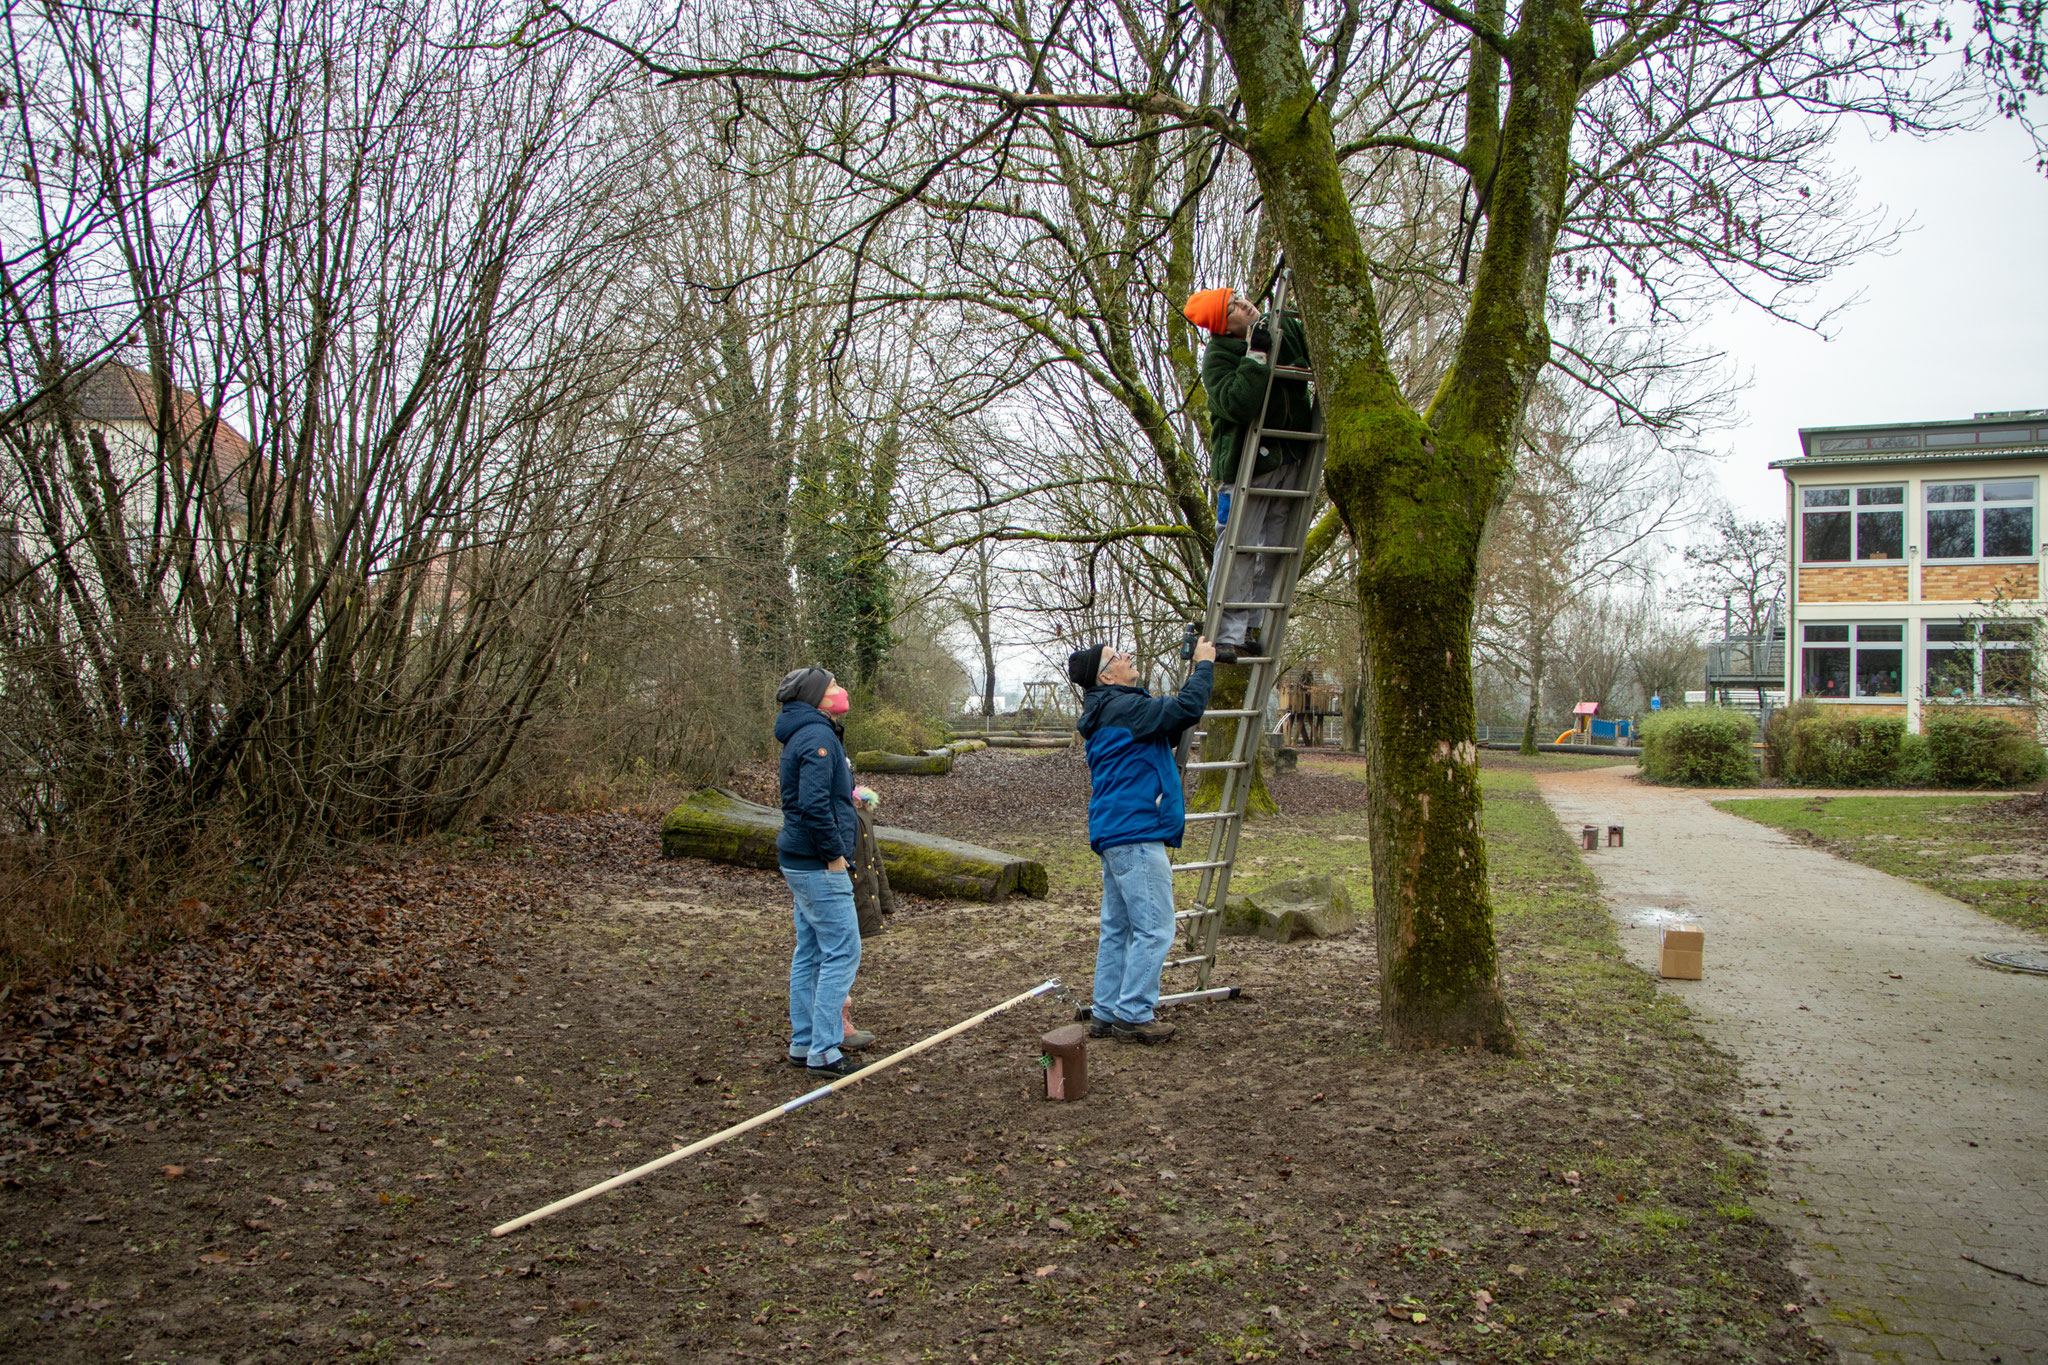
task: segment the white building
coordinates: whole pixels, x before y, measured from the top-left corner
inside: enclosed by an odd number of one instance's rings
[[[1787,695],[1904,719],[1916,734],[1929,697],[2037,724],[2027,685],[2033,678],[2045,604],[2041,562],[2047,549],[2039,498],[2048,467],[2048,410],[1980,414],[1972,420],[1801,430],[1802,456],[1772,464],[1786,476],[1790,620],[1785,661]]]

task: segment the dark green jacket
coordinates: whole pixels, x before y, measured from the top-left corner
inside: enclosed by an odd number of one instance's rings
[[[1233,336],[1213,336],[1207,344],[1202,361],[1202,377],[1211,423],[1211,478],[1220,483],[1231,483],[1236,477],[1239,452],[1246,430],[1258,422],[1261,402],[1266,398],[1269,366],[1247,356],[1247,340]],[[1311,429],[1315,411],[1306,381],[1293,379],[1275,379],[1265,425],[1273,429],[1302,431]],[[1308,444],[1296,441],[1265,441],[1253,469],[1254,477],[1309,456]],[[1279,363],[1307,368],[1310,359],[1299,318],[1285,318]]]

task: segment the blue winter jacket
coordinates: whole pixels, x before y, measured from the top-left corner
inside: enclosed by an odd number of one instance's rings
[[[1213,666],[1207,661],[1198,663],[1177,696],[1152,696],[1141,687],[1101,685],[1086,692],[1078,731],[1086,743],[1091,780],[1089,827],[1091,848],[1098,853],[1117,846],[1157,841],[1179,848],[1185,827],[1184,795],[1174,752],[1182,732],[1200,720],[1213,686]]]
[[[843,747],[839,726],[816,707],[797,700],[783,705],[774,728],[775,737],[783,744],[778,777],[784,824],[776,842],[780,866],[803,871],[819,871],[836,858],[852,859],[857,845],[857,812],[852,800],[853,773]]]

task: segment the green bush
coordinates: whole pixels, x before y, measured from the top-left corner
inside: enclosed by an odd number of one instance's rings
[[[853,695],[851,709],[844,723],[844,746],[848,754],[873,750],[889,753],[914,755],[941,744],[940,730],[932,721],[900,708],[878,701],[869,693]]]
[[[1898,785],[1905,787],[1925,787],[1934,785],[1935,779],[1931,756],[1925,734],[1907,734],[1901,742],[1898,771]]]
[[[1799,784],[1849,787],[1864,786],[1895,786],[1900,784],[1902,749],[1907,730],[1903,718],[1862,716],[1842,708],[1828,708],[1794,722],[1784,776]]]
[[[1766,747],[1765,764],[1768,775],[1781,779],[1789,779],[1793,732],[1800,721],[1823,714],[1821,706],[1815,700],[1802,698],[1772,712],[1765,728],[1764,740]]]
[[[1934,781],[1938,786],[1963,788],[2011,786],[2040,779],[2048,760],[2038,739],[1998,716],[1931,710],[1925,716],[1923,727]]]
[[[1641,734],[1643,772],[1653,781],[1683,785],[1748,786],[1757,779],[1751,752],[1755,723],[1743,712],[1716,707],[1688,707],[1654,713],[1643,722]]]

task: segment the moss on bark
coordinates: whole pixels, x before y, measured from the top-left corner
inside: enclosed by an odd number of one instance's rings
[[[1242,709],[1249,680],[1249,666],[1216,664],[1209,706],[1213,709]],[[1262,747],[1254,744],[1249,777],[1251,784],[1246,807],[1247,819],[1278,814],[1278,807],[1266,783]],[[1228,760],[1240,720],[1232,718],[1211,721],[1199,754],[1199,761],[1216,762]],[[1214,811],[1219,808],[1226,772],[1222,770],[1205,770],[1186,796],[1187,809],[1194,811]]]

